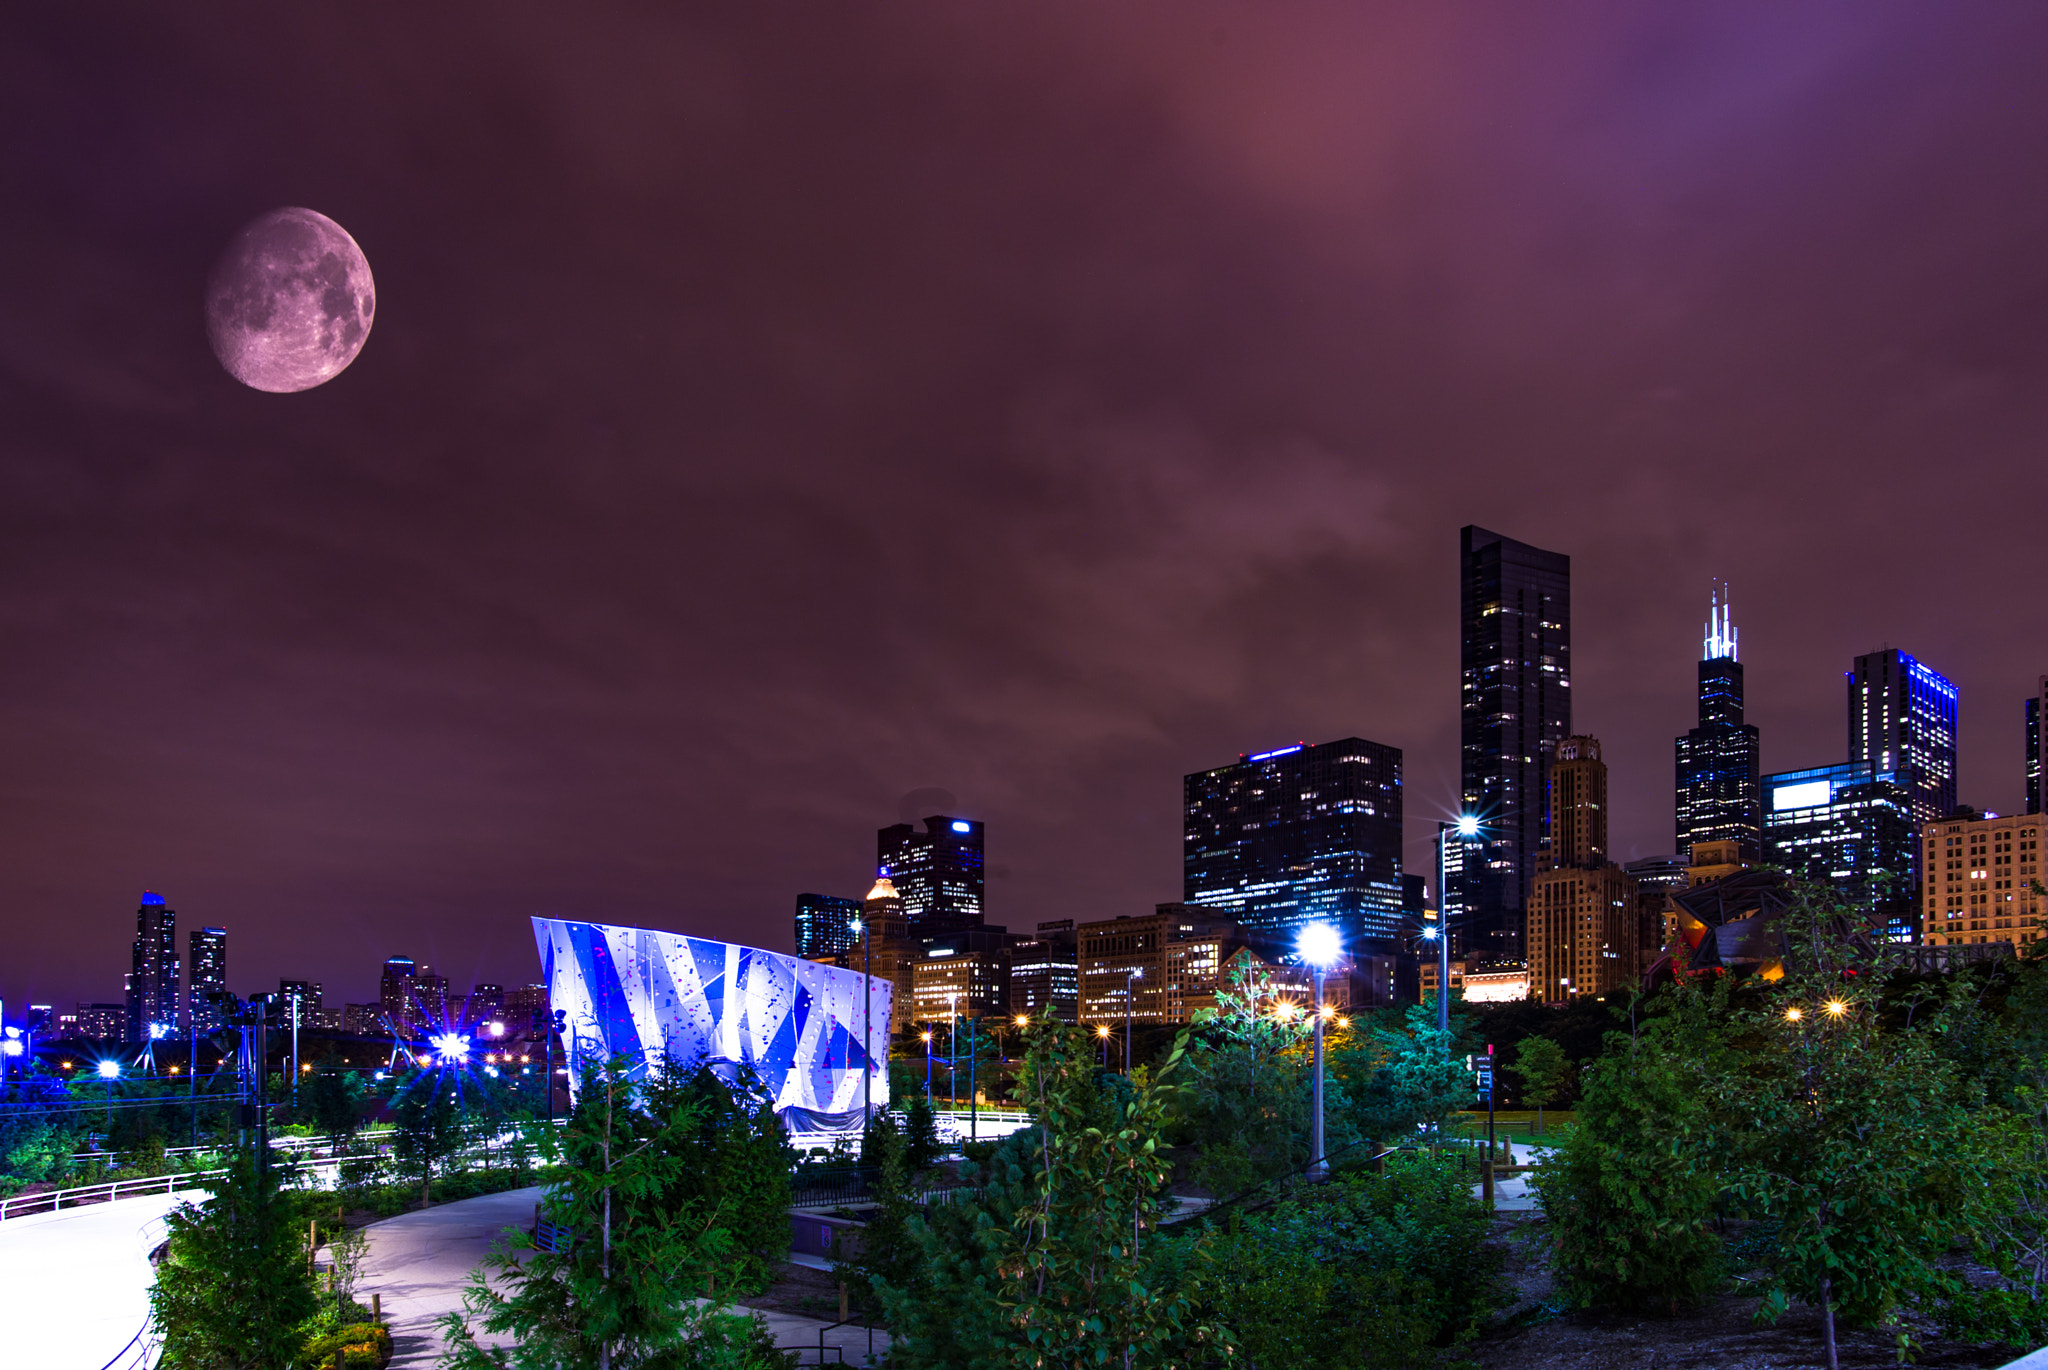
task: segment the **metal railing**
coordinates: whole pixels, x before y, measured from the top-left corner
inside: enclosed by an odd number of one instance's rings
[[[160,1341],[156,1334],[153,1313],[145,1317],[144,1323],[131,1340],[104,1365],[100,1370],[146,1370],[153,1365]]]
[[[0,1219],[41,1211],[55,1212],[64,1207],[103,1202],[155,1192],[169,1193],[192,1186],[196,1181],[217,1177],[228,1173],[224,1169],[196,1172],[182,1172],[125,1180],[119,1180],[0,1199]]]

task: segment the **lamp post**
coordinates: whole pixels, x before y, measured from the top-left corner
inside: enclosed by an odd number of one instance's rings
[[[111,1143],[112,1103],[114,1082],[120,1074],[119,1062],[109,1059],[99,1062],[98,1072],[106,1083],[106,1123],[107,1141]]]
[[[1324,989],[1327,970],[1342,956],[1342,939],[1337,929],[1327,924],[1314,924],[1303,929],[1298,940],[1298,950],[1314,971],[1314,1001],[1312,1012],[1313,1074],[1312,1082],[1311,1156],[1306,1178],[1312,1182],[1326,1181],[1329,1172],[1324,1143]]]
[[[932,1087],[932,1049],[933,1033],[928,1029],[921,1033],[921,1038],[924,1045],[927,1061],[926,1096],[928,1107],[931,1103]]]
[[[1107,1047],[1111,1029],[1106,1025],[1098,1025],[1097,1034],[1101,1044],[1101,1052],[1102,1068],[1106,1071],[1107,1063]]]
[[[952,1107],[957,1110],[957,992],[949,992],[947,996],[949,1008],[948,1052],[949,1056],[949,1097]]]
[[[850,929],[863,943],[863,977],[864,1005],[863,1033],[863,1127],[872,1115],[871,1095],[872,1071],[871,1047],[872,1043],[872,1010],[871,941],[863,918],[854,918],[849,922]]]
[[[1449,948],[1448,926],[1449,902],[1446,879],[1447,857],[1447,841],[1452,831],[1466,840],[1479,834],[1480,826],[1477,816],[1467,814],[1458,816],[1454,825],[1439,825],[1438,908],[1437,933],[1439,970],[1438,985],[1438,1031],[1447,1034],[1449,1026],[1448,1018],[1449,990],[1448,982]]]
[[[1135,980],[1142,978],[1143,967],[1136,967],[1129,971],[1126,978],[1126,1023],[1124,1037],[1123,1068],[1127,1076],[1131,1070],[1131,1041],[1132,1031],[1133,987]]]

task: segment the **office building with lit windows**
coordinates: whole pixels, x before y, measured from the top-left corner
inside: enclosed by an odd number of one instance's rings
[[[1765,777],[1765,861],[1797,876],[1828,882],[1843,899],[1880,917],[1890,935],[1906,941],[1913,937],[1917,899],[1915,795],[1908,778],[1861,761],[1847,764],[1771,774]]]
[[[1715,587],[1698,672],[1698,725],[1675,740],[1676,853],[1684,857],[1697,841],[1737,841],[1753,854],[1761,850],[1760,730],[1744,721],[1744,673],[1738,657],[1737,635],[1723,589]]]
[[[981,822],[946,814],[925,817],[922,833],[910,822],[893,825],[878,831],[877,858],[880,874],[888,879],[902,902],[902,912],[913,932],[981,925],[984,917],[984,828]]]
[[[187,980],[187,1022],[192,1032],[204,1036],[220,1030],[224,1024],[223,1002],[226,992],[227,932],[218,927],[202,927],[191,930],[188,941]]]
[[[1597,738],[1575,735],[1558,744],[1546,775],[1549,798],[1548,840],[1533,880],[1525,925],[1530,996],[1547,1003],[1563,1003],[1580,996],[1603,996],[1633,983],[1640,973],[1640,934],[1637,886],[1633,878],[1608,858],[1608,777]]]
[[[1570,734],[1570,559],[1471,525],[1460,531],[1460,685],[1461,811],[1484,822],[1482,849],[1468,854],[1458,888],[1445,894],[1443,908],[1457,910],[1462,918],[1449,924],[1454,946],[1476,964],[1516,962],[1524,956],[1524,917],[1545,823],[1545,767],[1557,744]]]
[[[125,1040],[141,1043],[157,1037],[176,1036],[181,1022],[179,961],[175,942],[176,915],[159,893],[144,892],[137,914],[137,933],[131,948],[131,967],[127,987]]]
[[[1869,765],[1876,773],[1893,775],[1909,792],[1915,825],[1948,816],[1956,807],[1957,712],[1958,691],[1952,682],[1903,651],[1891,649],[1859,656],[1847,677],[1850,762]]]
[[[1034,936],[1011,938],[1010,946],[1009,1013],[1036,1017],[1047,1010],[1059,1021],[1073,1022],[1077,1019],[1079,991],[1077,945],[1073,919],[1039,922]]]
[[[1394,950],[1403,938],[1401,749],[1352,737],[1313,746],[1301,743],[1240,757],[1237,763],[1184,777],[1184,902],[1192,915],[1239,925],[1248,934],[1291,946],[1301,928],[1326,921],[1341,930],[1347,951]]]
[[[1960,810],[1956,815],[1921,826],[1921,856],[1926,873],[1920,897],[1920,939],[1928,946],[1964,946],[2005,942],[2021,948],[2040,938],[2045,901],[2034,887],[2042,881],[2041,840],[2048,820],[2038,813],[2000,817],[1996,815],[1970,816]]]
[[[2043,812],[2044,745],[2043,715],[2048,709],[2048,674],[2038,678],[2035,694],[2025,702],[2025,801],[2027,814],[2037,814]]]
[[[859,940],[854,926],[861,914],[861,902],[855,899],[804,892],[797,897],[794,922],[796,954],[805,959],[826,960],[851,949]]]

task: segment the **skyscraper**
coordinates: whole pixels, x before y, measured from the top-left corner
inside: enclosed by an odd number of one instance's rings
[[[1879,916],[1892,936],[1911,941],[1915,925],[1917,829],[1911,812],[1917,796],[1903,774],[1877,770],[1868,761],[1765,776],[1765,861],[1794,874],[1830,884],[1844,899]]]
[[[1461,641],[1461,800],[1465,813],[1477,816],[1485,826],[1480,850],[1467,853],[1461,887],[1444,893],[1444,906],[1462,911],[1465,924],[1450,929],[1470,960],[1481,964],[1522,959],[1524,914],[1545,824],[1545,767],[1555,748],[1570,732],[1570,557],[1529,546],[1472,525],[1461,531],[1460,587]]]
[[[1354,737],[1312,746],[1302,743],[1240,758],[1238,763],[1184,777],[1184,901],[1191,914],[1229,918],[1251,933],[1279,940],[1291,949],[1294,933],[1307,924],[1326,920],[1340,928],[1350,950],[1395,950],[1402,934],[1403,888],[1401,877],[1402,802],[1400,749]]]
[[[128,984],[126,1028],[128,1041],[143,1042],[154,1036],[175,1035],[179,1022],[179,965],[175,941],[175,913],[160,894],[144,892],[137,915],[137,934],[133,943]]]
[[[924,818],[925,832],[918,832],[912,823],[900,823],[878,831],[877,858],[881,874],[887,877],[902,902],[902,912],[913,932],[981,925],[983,918],[984,859],[983,854],[984,829],[981,822],[948,815],[935,815]]]
[[[1632,983],[1639,973],[1641,932],[1636,881],[1608,859],[1608,777],[1597,738],[1573,735],[1557,745],[1548,774],[1548,840],[1531,883],[1526,940],[1530,994],[1539,1001],[1559,1003],[1581,995],[1603,995]]]
[[[1744,722],[1744,672],[1738,658],[1737,636],[1723,588],[1715,587],[1698,672],[1698,725],[1676,740],[1675,793],[1677,852],[1685,856],[1696,841],[1739,841],[1753,857],[1761,850],[1760,730]]]
[[[199,1035],[206,1035],[221,1030],[224,1017],[220,999],[226,992],[227,934],[223,928],[201,927],[190,931],[187,972],[187,1010],[192,1031]]]
[[[1858,657],[1847,677],[1850,762],[1868,764],[1876,773],[1891,773],[1910,795],[1915,825],[1947,816],[1956,808],[1957,689],[1953,683],[1900,650],[1888,649]]]
[[[2043,811],[2042,779],[2044,772],[2044,731],[2042,724],[2044,713],[2048,713],[2048,674],[2038,678],[2036,693],[2025,702],[2025,773],[2026,813],[2037,814]]]
[[[859,900],[804,892],[797,897],[795,915],[795,934],[796,956],[807,959],[827,958],[849,950],[859,941],[852,924],[860,915],[862,906]]]

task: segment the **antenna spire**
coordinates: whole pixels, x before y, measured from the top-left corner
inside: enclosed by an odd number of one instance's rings
[[[1716,577],[1712,583],[1709,618],[1704,635],[1704,659],[1711,660],[1723,658],[1738,659],[1737,631],[1732,621],[1727,582]]]

